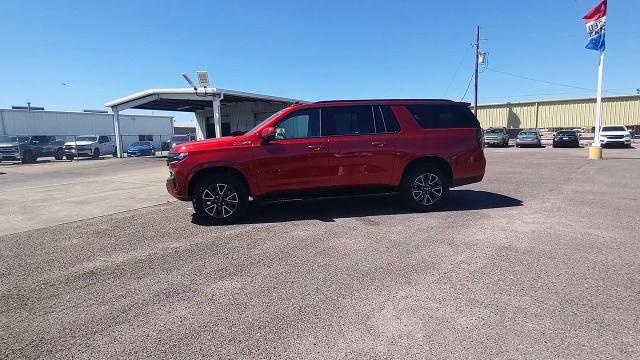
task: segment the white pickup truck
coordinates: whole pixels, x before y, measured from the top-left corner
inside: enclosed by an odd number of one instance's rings
[[[89,135],[87,136],[78,136],[74,141],[66,142],[64,145],[64,153],[67,160],[72,160],[76,157],[90,157],[97,159],[102,155],[110,154],[111,155],[116,156],[116,145],[109,135]]]

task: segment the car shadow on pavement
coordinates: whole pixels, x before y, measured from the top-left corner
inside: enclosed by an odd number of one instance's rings
[[[408,214],[413,213],[401,205],[396,195],[385,194],[353,197],[331,198],[262,203],[251,204],[247,217],[239,223],[246,224],[271,223],[308,220],[316,220],[324,222],[332,222],[340,218],[352,218],[372,216]],[[508,196],[486,191],[466,190],[451,190],[447,203],[438,212],[478,210],[522,206],[522,201]],[[206,221],[199,219],[195,214],[192,218],[192,223],[205,226],[209,225]]]

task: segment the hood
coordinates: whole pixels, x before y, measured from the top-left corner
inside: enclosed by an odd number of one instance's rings
[[[73,141],[69,142],[65,142],[64,144],[65,146],[69,145],[73,146],[77,144],[79,146],[87,145],[91,145],[97,143],[94,141],[78,141],[76,142]]]
[[[630,135],[628,131],[601,131],[600,134],[601,136],[614,135],[619,135],[628,136]]]
[[[248,146],[252,145],[254,141],[258,141],[256,137],[249,135],[243,135],[239,136],[230,136],[219,138],[214,138],[189,142],[177,145],[171,148],[171,152],[187,152],[203,150],[226,149],[241,146]]]
[[[128,148],[129,149],[135,150],[140,149],[148,149],[152,148],[152,145],[129,145]]]

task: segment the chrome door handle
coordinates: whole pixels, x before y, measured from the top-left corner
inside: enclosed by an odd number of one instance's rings
[[[322,145],[308,145],[307,148],[313,150],[320,150],[324,148],[324,146]]]
[[[373,142],[370,144],[374,145],[372,146],[383,147],[387,145],[387,143],[383,142]]]

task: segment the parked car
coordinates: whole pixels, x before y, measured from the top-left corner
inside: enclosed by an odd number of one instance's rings
[[[562,130],[555,133],[553,140],[553,147],[580,147],[580,141],[579,134],[574,130]]]
[[[168,156],[170,173],[166,186],[169,193],[180,200],[191,201],[197,216],[215,224],[235,223],[248,210],[249,196],[256,200],[355,192],[397,191],[401,200],[412,209],[422,211],[437,209],[446,199],[450,188],[481,181],[484,175],[486,162],[484,156],[482,131],[478,121],[469,108],[469,104],[443,100],[346,100],[293,105],[275,114],[242,135],[186,143],[172,148]]]
[[[155,148],[152,142],[148,141],[138,141],[140,142],[135,142],[128,146],[127,151],[127,157],[148,156],[155,156],[156,152]]]
[[[621,125],[610,125],[606,126],[603,126],[600,131],[599,139],[601,146],[620,146],[631,147],[631,134],[625,126]]]
[[[63,141],[57,140],[55,136],[0,136],[0,160],[21,161],[24,163],[35,163],[39,157],[53,157],[57,160],[63,160]]]
[[[167,151],[171,149],[173,147],[177,145],[191,141],[196,139],[191,135],[174,135],[167,141],[163,141],[161,146],[161,150],[163,151]]]
[[[484,143],[487,145],[497,145],[505,147],[509,147],[509,136],[508,132],[506,128],[488,128],[484,134]]]
[[[516,142],[516,147],[531,146],[540,147],[542,146],[540,133],[536,130],[523,130],[517,135]]]
[[[111,140],[110,136],[104,135],[89,135],[85,136],[79,136],[73,141],[66,142],[64,145],[64,152],[67,160],[72,160],[76,157],[91,157],[94,159],[98,159],[102,155],[109,154],[113,156],[117,156],[115,143]]]

